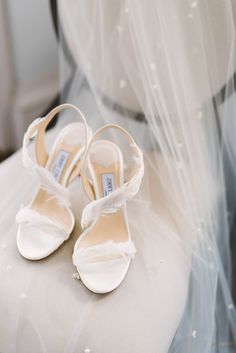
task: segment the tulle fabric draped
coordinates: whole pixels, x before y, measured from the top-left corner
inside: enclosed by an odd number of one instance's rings
[[[135,135],[145,152],[146,172],[143,191],[140,195],[138,212],[140,223],[139,230],[143,238],[155,238],[157,222],[162,222],[171,241],[179,244],[183,250],[187,268],[189,265],[188,292],[185,307],[173,337],[169,352],[235,352],[236,326],[236,316],[231,294],[231,269],[230,236],[234,237],[231,220],[235,210],[235,101],[233,76],[235,69],[235,5],[233,1],[219,1],[212,3],[205,1],[162,1],[154,0],[116,1],[95,1],[92,5],[85,1],[71,1],[69,6],[66,1],[59,0],[59,12],[62,29],[70,51],[77,66],[70,90],[64,98],[82,105],[90,119],[90,124],[94,127],[113,121],[120,123]],[[64,48],[61,54],[61,77],[63,83],[67,77]],[[165,200],[165,211],[157,208]],[[162,344],[156,339],[156,353]],[[171,281],[171,277],[166,277],[165,281]]]

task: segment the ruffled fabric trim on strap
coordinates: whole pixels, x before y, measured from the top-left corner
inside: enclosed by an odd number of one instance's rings
[[[137,171],[133,177],[129,181],[125,183],[120,187],[108,195],[100,199],[92,201],[85,207],[82,213],[81,221],[81,225],[83,229],[87,228],[92,222],[92,221],[97,219],[102,214],[109,213],[112,209],[113,213],[116,209],[117,210],[123,206],[125,202],[134,197],[139,191],[144,172],[144,168],[143,157],[142,151],[135,146],[135,150],[136,154],[134,158],[137,167]]]
[[[44,231],[50,232],[50,234],[52,234],[60,238],[66,239],[68,236],[67,231],[63,225],[47,217],[28,207],[22,207],[18,212],[16,216],[16,223],[18,224],[22,224],[30,226],[35,227]]]
[[[126,258],[133,258],[136,252],[136,249],[133,241],[130,240],[126,242],[115,243],[115,242],[111,240],[101,244],[85,248],[79,248],[74,252],[73,257],[73,264],[77,267],[88,264],[95,264],[110,261],[115,259]]]

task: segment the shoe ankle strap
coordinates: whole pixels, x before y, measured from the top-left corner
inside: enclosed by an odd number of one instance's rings
[[[80,109],[75,106],[71,104],[63,104],[56,107],[47,114],[46,117],[40,118],[35,119],[30,125],[25,133],[23,141],[22,154],[23,165],[28,169],[33,176],[36,176],[40,183],[50,194],[55,195],[60,202],[66,206],[70,206],[69,198],[68,193],[66,188],[61,185],[57,182],[49,171],[44,168],[48,160],[48,153],[45,146],[44,141],[45,132],[48,125],[57,114],[63,110],[67,109],[71,109],[75,111],[82,120],[84,125],[85,133],[85,149],[88,143],[88,128],[86,120],[83,114]],[[34,138],[35,144],[35,149],[36,161],[30,157],[28,150],[28,145]]]
[[[62,104],[58,106],[53,109],[44,117],[35,119],[29,126],[24,136],[23,145],[23,150],[25,150],[32,139],[35,138],[35,152],[37,163],[42,166],[46,166],[45,165],[48,159],[48,153],[44,143],[44,138],[46,129],[49,124],[56,116],[60,112],[67,109],[71,109],[75,111],[78,115],[78,119],[81,118],[84,125],[85,131],[85,140],[87,146],[88,140],[88,128],[86,120],[83,114],[78,107],[72,104],[66,103],[67,104]]]
[[[136,143],[131,135],[123,128],[118,125],[114,124],[107,124],[98,130],[93,136],[89,143],[86,151],[84,157],[81,172],[82,184],[85,192],[91,201],[85,208],[82,215],[82,221],[81,223],[83,228],[87,227],[91,223],[92,219],[96,218],[102,213],[106,213],[106,210],[113,208],[116,209],[120,208],[126,201],[136,195],[139,190],[143,176],[144,172],[143,154],[141,150]],[[103,131],[109,129],[115,129],[122,133],[127,139],[132,150],[133,154],[134,166],[131,175],[128,179],[123,182],[125,183],[108,195],[96,201],[93,188],[87,176],[87,172],[88,160],[89,154],[94,141]]]

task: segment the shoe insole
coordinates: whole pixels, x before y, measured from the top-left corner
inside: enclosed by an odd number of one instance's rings
[[[66,208],[59,204],[57,199],[52,197],[48,192],[41,188],[40,187],[31,205],[31,208],[44,215],[60,223],[65,224],[66,229],[70,229],[71,225],[71,218]],[[51,172],[56,180],[63,185],[67,186],[69,180],[65,180],[65,175],[68,169],[71,165],[81,146],[79,145],[69,146],[64,143],[62,143],[56,147],[53,154],[49,158],[46,168]],[[78,167],[79,161],[76,167]]]
[[[100,216],[96,223],[90,231],[85,237],[81,239],[80,246],[85,248],[87,247],[101,244],[111,240],[118,243],[121,242],[125,242],[129,240],[128,230],[126,221],[124,208],[122,208],[113,213],[107,213]],[[96,193],[97,198],[100,198],[115,190],[115,189],[121,185],[120,174],[120,163],[116,162],[109,166],[105,166],[95,162],[91,162],[91,166],[95,180],[96,186]]]

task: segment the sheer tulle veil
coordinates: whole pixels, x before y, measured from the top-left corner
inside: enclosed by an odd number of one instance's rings
[[[69,47],[60,50],[62,86],[70,75],[64,51],[70,52],[76,65],[70,89],[63,98],[79,104],[89,117],[89,123],[94,127],[113,121],[119,123],[133,133],[144,151],[146,168],[144,184],[131,217],[134,224],[139,220],[138,228],[141,237],[154,242],[159,231],[182,248],[185,265],[189,270],[186,279],[188,285],[186,301],[169,352],[230,352],[235,350],[236,330],[236,317],[231,295],[230,235],[232,227],[232,215],[235,210],[235,161],[236,155],[235,142],[236,130],[233,74],[235,69],[235,15],[233,1],[219,1],[215,2],[182,0],[178,1],[141,0],[112,2],[104,0],[91,3],[86,1],[68,1],[59,0],[59,15],[63,34]],[[172,281],[171,273],[166,275],[166,281]],[[160,350],[156,341],[156,353]]]

